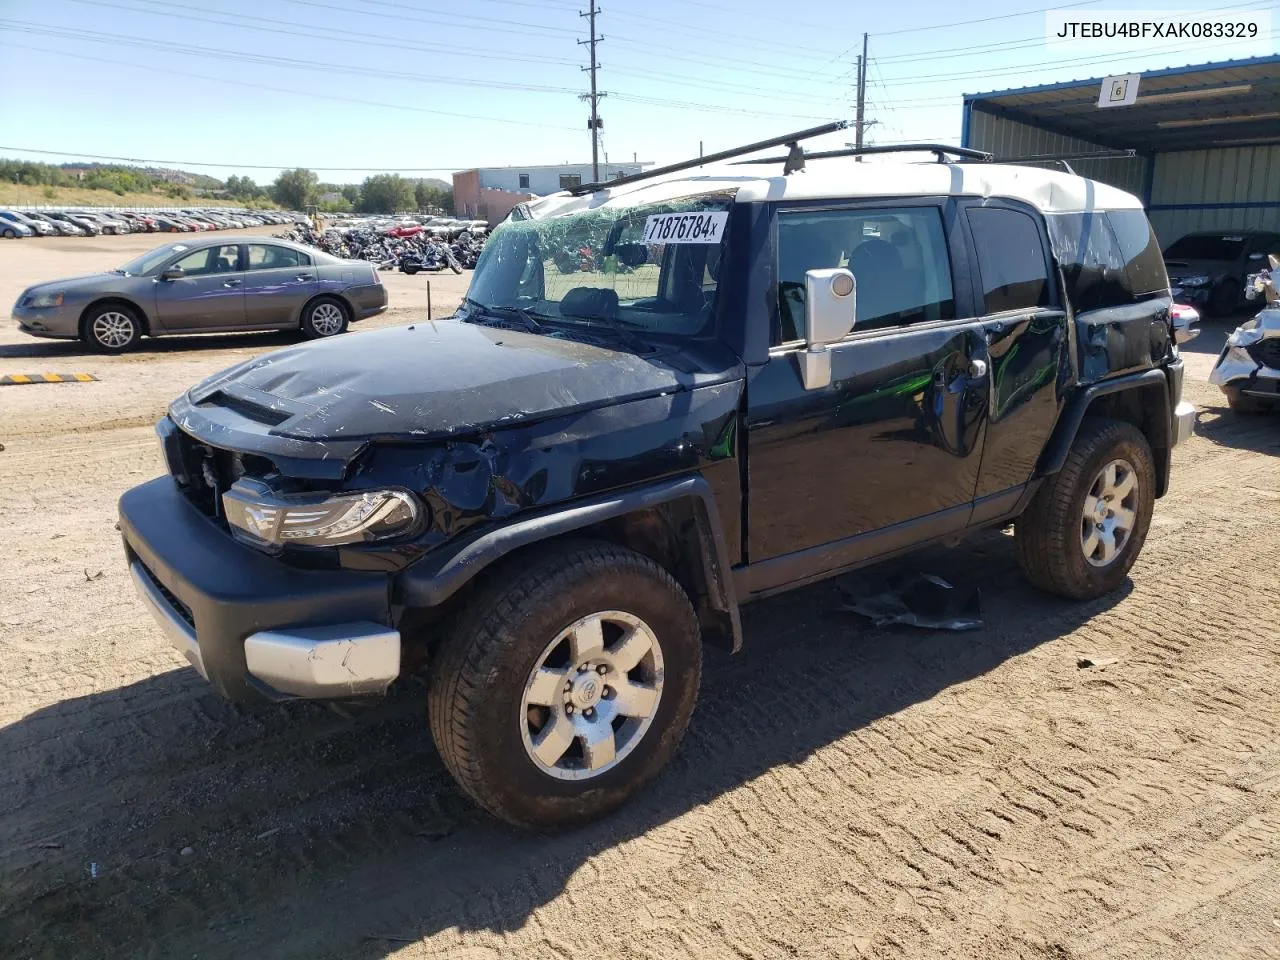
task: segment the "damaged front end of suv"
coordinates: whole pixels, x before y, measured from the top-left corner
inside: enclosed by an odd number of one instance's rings
[[[1229,337],[1215,364],[1209,379],[1223,390],[1232,409],[1238,412],[1253,413],[1280,408],[1280,271],[1280,257],[1273,255],[1269,259],[1270,269],[1251,276],[1248,293],[1251,300],[1264,299],[1265,306],[1255,317],[1238,327]]]

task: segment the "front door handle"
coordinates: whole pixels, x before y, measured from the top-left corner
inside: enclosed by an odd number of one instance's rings
[[[988,366],[985,360],[975,358],[970,360],[968,371],[969,379],[979,379],[986,376],[988,370]]]
[[[230,288],[238,286],[243,282],[238,279],[233,279],[231,280],[224,281],[224,287]]]
[[[309,281],[315,278],[311,275],[301,274],[296,276],[296,280],[301,282],[304,281]]]

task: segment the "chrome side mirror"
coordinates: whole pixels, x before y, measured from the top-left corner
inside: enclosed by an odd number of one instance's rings
[[[831,379],[830,345],[840,341],[853,329],[856,315],[856,282],[853,274],[845,267],[807,270],[805,280],[805,348],[798,356],[802,380],[806,389],[817,389],[829,386]]]
[[[161,275],[161,280],[171,281],[183,278],[185,275],[183,268],[174,266],[165,270]]]

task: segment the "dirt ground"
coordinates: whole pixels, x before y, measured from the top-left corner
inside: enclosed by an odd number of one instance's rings
[[[735,658],[708,649],[702,697],[685,744],[660,782],[616,816],[577,832],[542,837],[503,828],[474,810],[446,776],[429,741],[420,686],[409,683],[384,706],[350,721],[312,704],[243,711],[218,700],[168,646],[132,594],[114,525],[117,496],[161,469],[151,427],[170,399],[199,377],[291,338],[254,335],[156,342],[127,357],[104,359],[71,345],[0,333],[0,373],[90,371],[100,383],[0,387],[0,510],[8,536],[0,567],[0,956],[13,957],[655,958],[692,957],[1280,958],[1280,535],[1280,418],[1237,418],[1204,380],[1230,324],[1214,323],[1188,348],[1188,395],[1200,408],[1196,437],[1175,453],[1175,476],[1131,581],[1113,596],[1084,606],[1039,596],[1019,578],[1009,538],[999,533],[897,562],[982,589],[987,628],[967,634],[867,629],[839,609],[845,578],[747,608],[745,652]],[[155,237],[23,241],[0,246],[0,300],[10,304],[26,283],[122,263]],[[394,311],[356,330],[422,318],[426,277],[387,276]],[[467,277],[432,280],[439,314],[457,300]]]

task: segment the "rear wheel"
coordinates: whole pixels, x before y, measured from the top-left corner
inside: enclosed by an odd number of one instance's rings
[[[92,348],[103,353],[121,353],[134,347],[142,337],[143,324],[134,310],[127,306],[115,303],[102,305],[91,310],[85,317],[82,328],[82,338]]]
[[[1154,506],[1155,466],[1146,437],[1129,422],[1098,419],[1083,423],[1064,467],[1056,474],[1046,479],[1015,527],[1019,557],[1028,579],[1043,590],[1076,599],[1092,599],[1109,593],[1123,583],[1145,540]]]
[[[614,810],[658,774],[682,738],[694,706],[700,678],[701,648],[696,619],[687,596],[666,570],[639,553],[605,542],[577,541],[528,555],[491,575],[470,602],[433,662],[429,714],[433,736],[445,764],[469,796],[495,816],[523,827],[558,827],[587,821]]]
[[[327,338],[341,334],[347,329],[349,320],[345,305],[331,297],[321,297],[308,304],[304,310],[302,320],[302,328],[307,337],[313,339]]]

